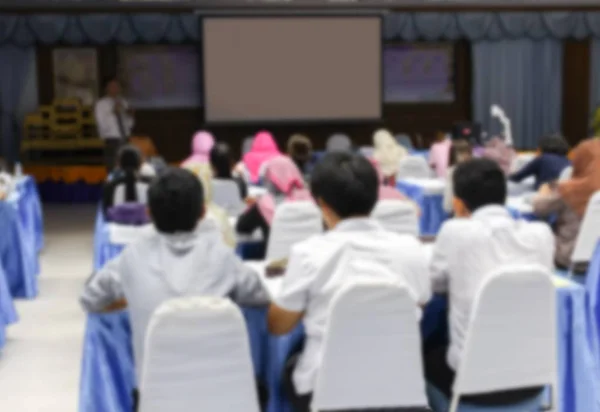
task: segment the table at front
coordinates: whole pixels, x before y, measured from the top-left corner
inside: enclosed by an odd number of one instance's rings
[[[129,321],[125,312],[89,315],[85,337],[80,390],[79,412],[131,412],[131,390],[134,386],[134,370]],[[592,352],[588,339],[589,327],[585,314],[585,293],[582,287],[563,280],[557,283],[558,310],[559,368],[560,412],[586,412],[597,411],[600,406],[600,379],[598,375],[598,356]],[[253,313],[255,317],[248,321],[248,314],[244,311],[249,329],[253,359],[257,374],[266,380],[270,390],[269,412],[282,412],[290,409],[283,397],[281,386],[281,372],[288,355],[303,338],[303,331],[300,326],[292,334],[281,337],[268,336],[266,328],[265,311]],[[446,322],[446,299],[437,295],[428,305],[425,311],[421,326],[425,340]],[[280,280],[270,285],[271,293],[276,293]]]

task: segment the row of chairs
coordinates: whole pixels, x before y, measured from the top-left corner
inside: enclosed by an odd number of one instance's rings
[[[474,407],[460,404],[460,396],[539,386],[551,386],[551,402],[548,410],[558,410],[557,324],[553,315],[556,311],[556,292],[549,272],[538,265],[500,268],[487,278],[474,305],[474,315],[466,339],[460,367],[456,375],[452,399],[447,399],[435,388],[425,384],[422,362],[420,333],[415,317],[416,304],[405,287],[394,283],[365,280],[347,283],[333,299],[312,406],[314,411],[401,407],[427,408],[426,386],[434,411],[477,411]],[[205,411],[259,412],[246,327],[240,310],[228,300],[209,297],[175,299],[164,304],[153,315],[145,342],[147,354],[141,376],[141,412],[188,410],[191,404]],[[503,411],[538,411],[545,398],[541,396],[534,400],[511,407],[502,407]]]

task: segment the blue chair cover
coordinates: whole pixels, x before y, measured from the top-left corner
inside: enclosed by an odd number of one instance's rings
[[[37,275],[39,267],[38,266],[37,253],[34,249],[34,243],[27,240],[26,232],[18,215],[17,208],[13,202],[0,201],[0,234],[0,263],[3,267],[8,285],[11,293],[13,297],[28,298],[32,298],[36,296],[38,292]]]
[[[417,185],[411,184],[404,181],[400,181],[396,183],[399,191],[400,191],[419,205],[421,209],[420,226],[420,231],[421,235],[436,235],[439,231],[441,226],[448,216],[443,208],[443,195],[432,195],[424,193],[423,188]]]
[[[5,328],[9,325],[18,321],[18,317],[8,285],[4,269],[0,263],[0,349],[4,346],[5,340]]]
[[[20,194],[18,204],[20,216],[26,231],[32,236],[36,251],[39,252],[43,249],[44,241],[44,234],[42,206],[36,184],[33,178],[29,176],[25,176],[17,182],[17,190]]]

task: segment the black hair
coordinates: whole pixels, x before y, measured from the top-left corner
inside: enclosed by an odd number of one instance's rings
[[[464,202],[465,206],[472,212],[484,206],[491,205],[504,205],[506,200],[507,192],[507,187],[505,174],[498,164],[491,160],[483,158],[475,158],[459,164],[456,167],[453,174],[453,187],[455,196]]]
[[[210,153],[210,162],[215,172],[215,178],[228,179],[232,179],[232,158],[230,148],[226,143],[216,143],[213,147]]]
[[[539,147],[541,152],[545,154],[553,154],[563,156],[567,156],[570,149],[569,145],[565,139],[565,138],[560,135],[557,134],[553,135],[545,136],[540,139]]]
[[[140,152],[135,146],[127,145],[121,148],[118,153],[118,161],[119,169],[124,173],[125,187],[125,198],[127,202],[137,202],[137,195],[136,184],[137,180],[136,175],[141,166],[142,161]]]
[[[328,205],[339,217],[343,219],[355,216],[369,216],[378,200],[379,182],[378,173],[370,162],[364,156],[343,152],[332,152],[325,155],[323,159],[315,166],[311,176],[311,191],[314,198],[320,199]]]
[[[103,80],[102,87],[103,85],[103,90],[107,90],[106,89],[110,83],[114,81],[120,83],[120,81],[116,75],[108,75],[110,76],[106,76]]]
[[[204,191],[198,178],[192,173],[185,169],[169,167],[165,172],[155,179],[148,190],[149,206],[154,225],[159,232],[169,234],[181,232],[192,232],[196,227],[204,208]]]
[[[287,150],[289,155],[301,172],[304,172],[305,167],[312,157],[312,143],[309,138],[303,135],[297,134],[291,137],[288,141]]]
[[[459,155],[472,154],[472,146],[467,139],[456,139],[458,140],[453,140],[451,144],[451,148],[449,154],[449,165],[452,166],[456,165],[458,162]]]

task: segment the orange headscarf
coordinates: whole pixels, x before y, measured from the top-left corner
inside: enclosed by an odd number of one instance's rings
[[[594,193],[600,189],[600,139],[589,139],[579,144],[573,151],[573,173],[571,179],[559,184],[558,189],[561,196],[568,205],[578,214],[583,217],[589,200]]]

